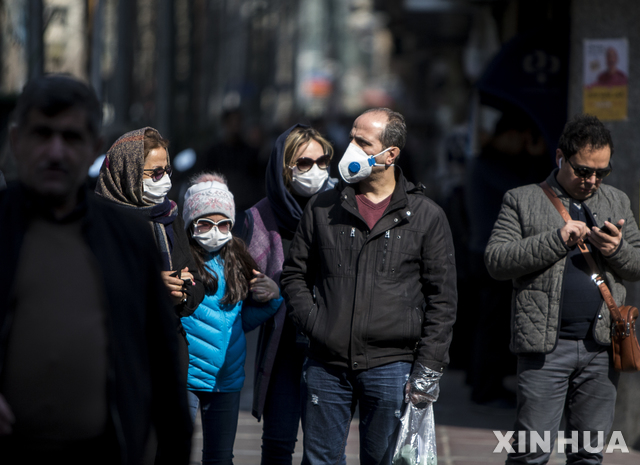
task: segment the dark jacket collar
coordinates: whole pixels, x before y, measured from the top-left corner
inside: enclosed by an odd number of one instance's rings
[[[404,176],[400,167],[396,166],[395,171],[396,185],[393,192],[388,206],[383,215],[383,219],[393,212],[401,210],[405,210],[409,203],[409,194],[413,194],[418,193],[423,194],[425,188],[421,184],[417,186],[407,180]],[[343,208],[366,223],[359,212],[356,197],[357,192],[356,185],[346,183],[343,180],[337,188],[340,193],[341,204]],[[409,219],[411,212],[407,211],[403,211],[396,217],[399,219]],[[382,219],[376,225],[372,231],[375,232],[379,230],[379,226],[387,224]]]
[[[423,190],[423,186],[419,186],[417,187],[405,178],[400,167],[396,165],[395,170],[395,175],[396,183],[387,211],[394,210],[406,206],[408,202],[407,194],[412,193],[417,190]],[[357,209],[357,204],[355,198],[356,194],[359,193],[356,188],[357,184],[349,184],[341,180],[337,188],[341,193],[341,198],[345,199],[345,195],[351,205]]]

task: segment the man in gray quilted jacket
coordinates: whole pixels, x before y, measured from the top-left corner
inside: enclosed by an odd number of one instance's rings
[[[626,293],[623,280],[635,281],[640,279],[640,234],[626,194],[601,182],[612,170],[613,143],[609,131],[596,117],[581,114],[566,124],[556,151],[557,168],[545,180],[571,215],[571,220],[566,223],[539,185],[534,184],[507,191],[485,252],[485,262],[492,278],[513,281],[510,349],[518,356],[518,400],[515,441],[506,464],[546,464],[558,433],[563,410],[566,414],[565,448],[567,463],[596,464],[602,462],[604,440],[612,427],[618,378],[611,361],[610,313],[595,283],[591,279],[591,270],[576,244],[581,238],[585,241],[618,305],[624,305]],[[542,439],[543,447],[532,444],[537,434]]]

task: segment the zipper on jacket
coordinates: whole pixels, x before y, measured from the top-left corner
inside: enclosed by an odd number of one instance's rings
[[[352,226],[349,237],[351,238],[349,250],[349,256],[347,272],[351,272],[351,268],[353,264],[354,244],[355,244],[356,228]]]
[[[608,343],[601,343],[598,341],[596,329],[597,325],[599,319],[603,318],[603,310],[606,309],[609,313],[610,322],[610,326],[613,328],[612,322],[613,318],[603,297],[602,301],[594,319],[592,322],[592,336],[595,341],[601,344],[605,345]],[[612,288],[607,278],[607,273],[606,262],[602,260],[600,255],[592,252],[591,254],[597,266],[600,275],[609,289],[611,290]],[[609,218],[608,222],[612,222],[610,218]],[[591,250],[593,250],[593,246],[591,244]],[[612,342],[614,335],[612,332]]]
[[[381,267],[380,272],[384,272],[386,260],[386,258],[390,236],[390,230],[385,231],[384,239],[384,243],[383,250]]]
[[[567,257],[564,258],[565,261],[563,266],[561,282],[560,289],[560,294],[558,298],[558,319],[556,329],[556,336],[554,346],[550,352],[545,352],[545,354],[553,352],[556,348],[558,343],[561,325],[562,311],[563,298],[564,294],[564,287],[563,285],[565,278],[567,268],[566,263]],[[549,308],[547,318],[548,318],[550,312]]]

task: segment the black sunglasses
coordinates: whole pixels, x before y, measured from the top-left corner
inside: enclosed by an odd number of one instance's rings
[[[215,226],[221,234],[227,234],[231,229],[232,225],[232,221],[229,219],[225,219],[215,222],[207,218],[201,218],[194,222],[194,234],[200,234],[208,232]]]
[[[306,157],[301,157],[296,160],[295,165],[301,172],[306,172],[310,170],[315,163],[321,170],[326,170],[329,165],[331,159],[331,155],[325,154],[316,160]],[[294,166],[289,167],[293,168]]]
[[[596,179],[601,179],[608,176],[612,171],[611,164],[609,167],[602,169],[596,169],[584,167],[575,167],[571,162],[569,158],[566,158],[567,161],[573,170],[575,175],[578,177],[588,179],[592,177],[595,172]]]
[[[158,182],[164,175],[166,173],[170,178],[172,174],[172,169],[170,165],[167,165],[167,166],[163,168],[159,167],[152,169],[144,169],[143,171],[152,171],[151,178],[154,182]]]

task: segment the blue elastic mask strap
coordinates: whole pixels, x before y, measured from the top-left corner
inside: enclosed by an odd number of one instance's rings
[[[384,164],[377,164],[375,158],[380,155],[390,150],[393,147],[388,147],[388,148],[375,155],[372,155],[368,157],[368,162],[369,166],[387,166]]]

